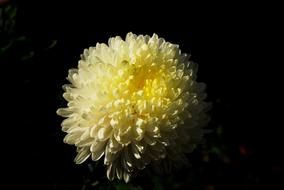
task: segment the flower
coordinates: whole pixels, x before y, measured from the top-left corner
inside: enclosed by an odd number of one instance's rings
[[[204,92],[205,84],[196,82],[197,65],[189,61],[189,55],[180,53],[179,46],[168,42],[154,34],[152,37],[128,33],[125,41],[118,37],[108,39],[108,44],[99,44],[84,51],[79,62],[78,69],[69,69],[68,79],[72,83],[63,86],[65,92],[63,96],[68,102],[67,108],[58,109],[57,114],[67,118],[62,123],[62,130],[68,133],[64,139],[64,143],[75,145],[78,153],[75,160],[78,165],[89,158],[96,161],[104,156],[104,163],[107,168],[107,176],[111,181],[115,178],[122,179],[128,182],[133,172],[145,168],[148,164],[166,160],[175,165],[181,163],[186,160],[185,153],[191,152],[194,145],[201,141],[204,131],[202,127],[209,121],[205,111],[208,105],[204,100],[206,96]]]

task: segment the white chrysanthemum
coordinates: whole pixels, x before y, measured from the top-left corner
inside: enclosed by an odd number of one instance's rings
[[[203,101],[205,97],[203,84],[196,82],[197,66],[189,61],[187,54],[181,54],[178,46],[168,42],[154,34],[152,37],[128,33],[125,41],[118,37],[110,38],[108,44],[98,44],[85,50],[79,62],[78,69],[69,69],[68,80],[72,83],[64,86],[66,92],[62,95],[68,102],[68,107],[59,109],[56,113],[67,118],[62,123],[62,130],[68,133],[64,139],[64,143],[75,144],[78,153],[75,160],[78,165],[91,156],[92,160],[96,161],[104,156],[104,163],[107,167],[107,177],[111,180],[115,178],[123,179],[127,182],[134,171],[138,169],[142,169],[151,162],[163,159],[173,162],[180,163],[185,159],[184,153],[191,152],[193,144],[201,140],[203,133],[202,126],[207,122],[207,117],[204,111],[208,104]]]

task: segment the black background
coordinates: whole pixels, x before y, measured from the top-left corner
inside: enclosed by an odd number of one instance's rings
[[[30,49],[34,51],[34,55],[31,61],[17,62],[17,54],[11,55],[2,62],[4,66],[1,72],[4,79],[2,83],[9,81],[7,87],[3,84],[3,94],[12,99],[6,112],[8,124],[1,124],[3,131],[3,157],[8,161],[6,174],[10,186],[17,185],[40,189],[81,189],[86,174],[89,170],[87,164],[80,166],[74,165],[75,148],[62,143],[64,135],[60,128],[61,118],[55,113],[58,108],[66,105],[61,96],[63,92],[61,86],[66,83],[67,69],[76,67],[81,54],[84,49],[94,45],[98,42],[107,42],[108,38],[118,35],[124,37],[129,30],[136,34],[146,34],[151,35],[155,33],[169,41],[180,45],[181,50],[192,55],[191,59],[199,64],[198,81],[207,83],[208,100],[214,104],[211,111],[212,121],[208,128],[215,129],[221,125],[224,132],[218,143],[227,147],[227,151],[232,163],[228,165],[221,164],[217,161],[204,164],[196,162],[206,169],[195,177],[199,189],[210,189],[206,184],[213,184],[216,189],[258,189],[273,179],[268,188],[273,189],[280,184],[276,183],[283,172],[283,161],[280,156],[281,152],[279,136],[275,131],[278,127],[268,116],[272,112],[267,106],[273,102],[270,97],[273,88],[267,79],[272,71],[265,59],[265,53],[269,48],[266,43],[269,36],[265,31],[264,23],[266,16],[264,12],[256,6],[233,4],[205,4],[200,6],[178,2],[161,3],[145,2],[115,3],[108,1],[93,4],[81,1],[61,3],[49,1],[42,1],[36,3],[16,2],[18,9],[16,27],[17,32],[26,36],[30,40],[19,48],[19,52],[24,49]],[[244,146],[251,153],[246,158],[239,154],[239,146]],[[56,45],[50,49],[45,48],[56,39]],[[213,134],[208,139],[210,145],[210,139],[216,140]],[[9,103],[3,98],[3,104]],[[101,170],[99,175],[106,175]],[[272,130],[274,139],[270,135]]]

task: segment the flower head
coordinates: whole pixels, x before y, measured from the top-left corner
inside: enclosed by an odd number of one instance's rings
[[[111,180],[115,178],[123,179],[127,182],[134,171],[145,168],[149,163],[163,159],[171,161],[174,165],[186,159],[184,154],[191,151],[194,144],[201,140],[203,133],[202,127],[208,120],[204,110],[208,105],[204,101],[205,96],[204,91],[205,85],[196,81],[197,65],[189,61],[189,55],[180,53],[179,46],[168,42],[154,34],[152,37],[128,33],[124,42],[120,37],[110,38],[107,44],[99,44],[84,51],[79,62],[78,69],[69,69],[68,79],[71,84],[64,85],[65,92],[63,96],[68,102],[67,108],[61,108],[56,112],[67,119],[62,122],[62,130],[67,133],[64,142],[75,145],[78,153],[74,161],[79,164],[83,162],[89,157],[95,162],[104,156],[104,163],[107,167],[107,177]]]

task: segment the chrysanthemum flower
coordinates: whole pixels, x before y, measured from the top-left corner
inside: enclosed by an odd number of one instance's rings
[[[107,167],[107,176],[111,181],[116,177],[128,182],[132,173],[156,161],[165,160],[169,161],[174,165],[181,163],[186,159],[184,154],[192,151],[192,147],[202,139],[203,131],[202,127],[208,120],[205,110],[208,104],[203,101],[206,96],[204,92],[205,85],[196,81],[197,65],[189,61],[189,55],[180,53],[179,46],[168,42],[154,34],[152,37],[128,33],[124,42],[120,37],[110,38],[107,44],[99,44],[84,51],[79,62],[78,69],[70,69],[68,79],[71,83],[64,86],[66,92],[62,95],[68,102],[67,108],[60,108],[57,112],[60,116],[67,117],[62,123],[62,130],[68,133],[64,139],[65,143],[76,145],[78,154],[75,159],[76,163],[80,164],[90,157],[94,162],[104,157],[104,163]]]

